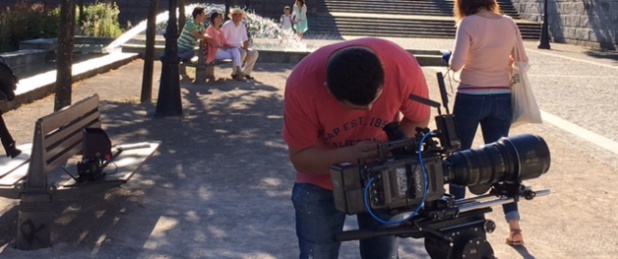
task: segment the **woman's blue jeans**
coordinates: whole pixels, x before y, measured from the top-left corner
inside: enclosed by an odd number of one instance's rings
[[[481,94],[477,95],[471,94],[458,93],[456,96],[453,112],[457,133],[461,142],[461,149],[463,150],[471,148],[479,124],[480,124],[485,144],[497,141],[499,138],[508,136],[512,118],[511,94]],[[503,205],[506,221],[520,220],[517,203],[510,203]],[[451,184],[448,192],[459,199],[465,197],[465,188],[463,187]]]
[[[339,211],[335,208],[333,192],[311,184],[302,184],[296,183],[293,188],[292,196],[291,198],[294,205],[296,216],[296,230],[300,251],[299,259],[306,259],[310,258],[321,259],[334,259],[338,258],[340,243],[334,240],[334,235],[338,233],[342,232],[345,219],[345,213]],[[360,241],[360,249],[361,257],[367,259],[394,259],[398,258],[398,241],[396,237],[390,236],[384,236]],[[374,229],[383,228],[384,225],[375,220],[369,215],[365,213],[361,213],[357,215],[359,229]],[[382,219],[388,220],[388,218],[381,216]]]

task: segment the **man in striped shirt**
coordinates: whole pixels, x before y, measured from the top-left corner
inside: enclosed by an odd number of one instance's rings
[[[184,27],[178,40],[178,54],[180,58],[183,62],[187,62],[196,55],[194,48],[197,44],[198,39],[201,40],[206,40],[212,43],[213,39],[211,37],[205,34],[204,22],[206,19],[206,15],[205,11],[203,7],[196,7],[192,13],[193,19],[187,21]]]

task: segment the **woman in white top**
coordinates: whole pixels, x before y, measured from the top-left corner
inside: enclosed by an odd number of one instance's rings
[[[293,9],[294,24],[294,28],[299,38],[302,39],[304,34],[308,29],[307,19],[306,15],[307,11],[307,7],[304,0],[296,0]]]

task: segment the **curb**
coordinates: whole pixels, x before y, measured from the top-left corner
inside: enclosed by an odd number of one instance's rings
[[[27,78],[20,79],[15,93],[16,97],[13,101],[9,102],[0,103],[0,110],[4,112],[15,109],[22,105],[41,99],[55,92],[56,82],[56,70],[52,70],[44,73]],[[83,62],[77,63],[72,66],[73,76],[73,84],[78,81],[118,68],[136,59],[138,55],[134,53],[113,53],[100,57],[91,59]]]

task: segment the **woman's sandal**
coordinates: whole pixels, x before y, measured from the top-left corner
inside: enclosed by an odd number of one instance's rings
[[[521,229],[512,229],[511,228],[509,237],[506,240],[506,244],[513,246],[521,246],[524,244],[523,237],[521,233],[522,232]],[[513,240],[513,238],[515,235],[519,235],[523,238],[521,240],[517,241]]]

